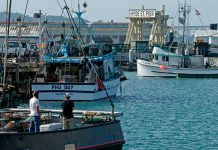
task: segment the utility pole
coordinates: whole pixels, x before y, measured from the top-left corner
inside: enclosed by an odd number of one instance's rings
[[[18,57],[19,61],[19,65],[20,64],[21,56],[21,17],[20,15],[17,19],[18,25],[18,29],[17,33],[18,37],[19,49]]]
[[[40,13],[34,13],[34,16],[32,17],[40,19],[39,20],[39,40],[38,45],[39,49],[39,53],[40,57],[39,55],[40,59],[40,63],[42,60],[42,56],[43,58],[42,53],[43,55],[42,51],[42,47],[41,49],[42,44],[40,43],[42,43],[41,34],[41,16],[42,14],[40,9],[39,12]]]

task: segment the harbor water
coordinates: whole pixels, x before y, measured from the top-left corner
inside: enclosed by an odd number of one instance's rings
[[[125,114],[120,119],[126,143],[123,148],[125,150],[143,150],[158,149],[165,150],[188,149],[205,150],[218,149],[218,83],[218,79],[193,79],[171,78],[148,78],[138,77],[135,72],[124,72],[128,79],[129,80],[124,81],[119,89],[118,95],[114,101],[116,111],[121,111]],[[107,102],[83,103],[75,103],[77,109],[111,110],[110,103],[106,101]],[[46,103],[42,102],[40,107],[51,108],[59,108],[59,104],[54,102]]]
[[[168,78],[147,78],[137,77],[135,72],[127,73],[126,74],[129,80],[122,83],[123,87],[122,100],[116,105],[120,110],[124,112],[124,116],[122,118],[122,122],[126,143],[124,147],[125,150],[131,150],[135,149],[139,150],[150,149],[162,149],[166,150],[173,149],[193,149],[197,150],[201,149],[205,150],[218,149],[218,83],[218,79],[202,79]]]

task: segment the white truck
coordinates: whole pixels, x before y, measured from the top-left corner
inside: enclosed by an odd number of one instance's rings
[[[21,44],[19,48],[19,43],[16,41],[9,41],[8,44],[8,48],[7,55],[10,56],[18,56],[19,52],[21,56],[24,56],[24,52],[26,51],[26,48],[23,48]],[[6,51],[5,44],[3,44],[2,48],[0,50],[0,54],[6,53]]]

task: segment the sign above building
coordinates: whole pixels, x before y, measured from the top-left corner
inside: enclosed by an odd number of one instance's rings
[[[132,18],[155,18],[156,14],[156,10],[154,9],[133,9],[129,10],[129,17]]]

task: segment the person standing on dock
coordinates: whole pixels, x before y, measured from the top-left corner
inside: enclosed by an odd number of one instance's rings
[[[66,93],[64,97],[64,100],[62,104],[63,116],[63,129],[68,129],[73,128],[74,124],[74,120],[73,111],[75,106],[73,101],[69,99],[71,98],[70,97],[69,93]]]
[[[40,116],[39,107],[38,92],[36,91],[33,92],[33,97],[31,98],[29,102],[30,114],[30,123],[29,132],[40,132],[40,127],[39,129],[40,123]]]

